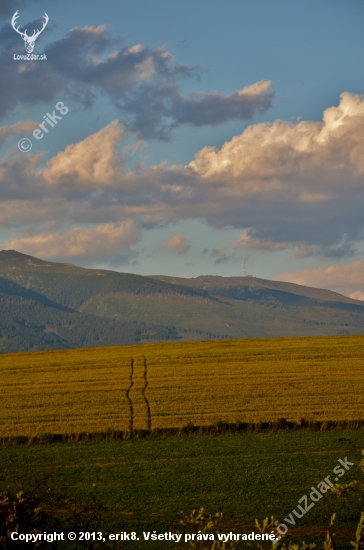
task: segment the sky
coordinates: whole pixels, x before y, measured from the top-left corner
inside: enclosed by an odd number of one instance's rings
[[[0,0],[0,249],[13,249],[42,259],[145,275],[162,274],[189,278],[201,275],[243,276],[244,259],[248,273],[256,277],[288,281],[308,286],[327,288],[364,301],[364,70],[364,2],[360,0],[184,0],[76,0]],[[34,48],[28,59],[26,48]]]

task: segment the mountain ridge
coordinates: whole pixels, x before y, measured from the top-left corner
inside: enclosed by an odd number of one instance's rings
[[[150,341],[210,339],[349,334],[364,333],[364,303],[328,290],[251,277],[227,277],[203,275],[190,279],[160,275],[145,276],[100,269],[87,269],[68,263],[48,262],[13,250],[0,252],[0,304],[3,312],[0,321],[0,352],[19,351],[65,347],[84,347]]]

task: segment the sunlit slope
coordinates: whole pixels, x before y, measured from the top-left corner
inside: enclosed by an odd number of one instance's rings
[[[172,343],[6,355],[1,356],[0,373],[2,384],[2,398],[0,402],[0,435],[34,435],[48,432],[61,433],[115,429],[128,429],[130,422],[130,410],[125,391],[130,387],[131,357],[135,359],[133,385],[129,394],[134,409],[134,428],[147,428],[147,407],[141,391],[145,385],[143,355],[147,358],[147,374],[148,386],[145,394],[150,404],[153,427],[181,426],[191,423],[205,425],[219,420],[236,421],[275,420],[282,417],[294,420],[301,418],[323,420],[359,419],[364,417],[364,336],[345,336],[289,339],[267,339]]]

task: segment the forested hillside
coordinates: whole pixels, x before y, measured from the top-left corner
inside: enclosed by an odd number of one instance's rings
[[[13,251],[0,251],[0,352],[113,345],[153,341],[229,338],[353,334],[364,332],[364,303],[347,298],[331,291],[248,277],[230,277],[202,276],[194,279],[154,276],[150,277],[97,269],[85,269],[70,264],[47,262]]]

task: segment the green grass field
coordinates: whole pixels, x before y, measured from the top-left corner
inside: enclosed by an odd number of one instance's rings
[[[281,521],[297,506],[297,501],[325,476],[331,474],[339,458],[347,458],[355,465],[341,478],[344,483],[363,477],[358,467],[364,442],[364,431],[326,432],[292,432],[286,433],[221,435],[198,437],[184,437],[149,440],[135,440],[100,443],[38,445],[0,448],[1,488],[14,491],[31,488],[41,481],[40,490],[44,492],[48,489],[62,495],[65,509],[75,503],[79,510],[89,501],[98,502],[107,508],[97,518],[98,528],[109,532],[132,531],[155,530],[163,533],[170,528],[184,530],[178,524],[182,510],[186,513],[203,506],[209,512],[224,512],[222,531],[251,532],[255,519],[273,515]],[[351,500],[339,499],[330,493],[329,498],[330,509],[337,512],[338,548],[349,548],[363,504],[363,494],[356,494]],[[323,539],[326,527],[323,517],[322,506],[321,501],[290,530],[290,535]],[[143,542],[138,548],[158,548],[158,545]],[[176,547],[163,542],[163,549]]]
[[[45,433],[66,433],[86,431],[125,430],[129,427],[129,404],[125,393],[130,384],[130,358],[135,357],[133,384],[130,394],[134,410],[134,429],[147,428],[147,411],[142,392],[145,382],[144,378],[143,355],[148,361],[148,386],[146,392],[150,405],[153,428],[160,427],[182,426],[192,422],[196,425],[206,425],[219,421],[273,421],[279,418],[298,420],[303,417],[310,420],[346,420],[364,418],[364,336],[343,336],[339,337],[323,337],[170,343],[1,355],[0,374],[2,382],[2,397],[0,403],[0,436],[37,435]]]

